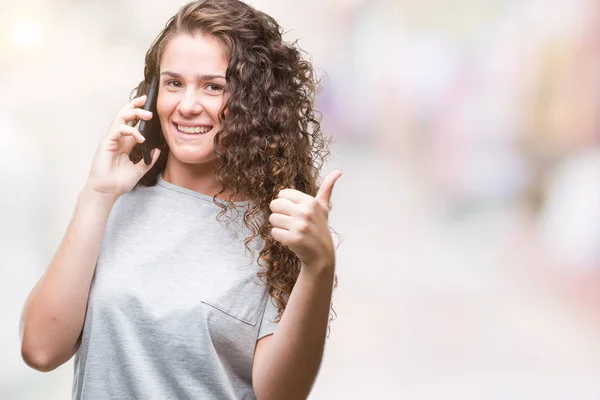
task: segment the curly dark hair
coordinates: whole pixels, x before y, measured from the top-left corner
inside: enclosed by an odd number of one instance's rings
[[[245,239],[246,248],[251,251],[249,243],[259,235],[265,243],[258,257],[258,264],[262,267],[258,275],[266,284],[270,295],[277,301],[280,319],[299,274],[302,263],[291,250],[273,239],[268,218],[270,211],[269,204],[283,188],[293,188],[315,197],[318,189],[317,181],[320,169],[329,155],[330,138],[323,135],[320,125],[321,115],[314,108],[314,100],[320,85],[310,62],[303,59],[303,52],[296,43],[285,43],[282,38],[283,30],[272,17],[238,0],[207,0],[192,2],[182,7],[169,21],[148,50],[145,60],[145,78],[132,93],[132,97],[147,94],[152,77],[159,73],[161,58],[170,39],[180,34],[209,34],[217,38],[223,45],[229,60],[226,76],[226,90],[230,95],[219,114],[222,128],[215,136],[215,151],[218,158],[216,177],[223,189],[213,198],[223,209],[218,217],[232,214],[225,211],[236,207],[232,201],[217,202],[216,197],[226,192],[231,194],[230,200],[241,194],[249,201],[250,207],[243,212],[243,222],[252,234]],[[150,137],[158,138],[156,145],[162,150],[159,159],[153,167],[137,185],[154,186],[158,176],[165,168],[169,150],[159,124],[152,124]],[[141,150],[138,144],[129,156],[135,163],[141,159]],[[336,315],[331,307],[330,321]]]

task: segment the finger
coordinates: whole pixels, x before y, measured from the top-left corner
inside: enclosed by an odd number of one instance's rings
[[[313,201],[313,197],[307,194],[300,191],[293,189],[287,188],[280,191],[277,196],[279,198],[284,198],[289,200],[294,203],[299,204],[305,203]]]
[[[272,212],[289,216],[296,215],[296,209],[297,205],[287,199],[282,198],[278,198],[270,202],[270,208]]]
[[[147,97],[146,95],[142,95],[133,99],[122,108],[121,111],[127,110],[130,109],[142,107],[145,105]]]
[[[287,215],[276,213],[272,213],[269,217],[269,221],[272,225],[274,227],[286,230],[290,230],[293,224],[293,218]]]
[[[118,140],[122,137],[131,137],[136,141],[134,142],[143,143],[145,139],[138,130],[134,127],[129,126],[121,123],[115,131],[110,134],[110,139],[114,141]]]
[[[291,242],[292,238],[292,234],[288,231],[284,229],[278,228],[272,228],[271,233],[274,239],[279,242],[285,245],[286,245]]]
[[[151,158],[151,164],[147,165],[146,165],[143,159],[143,158],[135,164],[136,168],[140,172],[140,176],[144,175],[152,168],[159,158],[161,153],[160,149],[156,148],[151,151],[152,160]]]
[[[339,178],[343,175],[341,170],[334,170],[327,175],[323,180],[321,184],[318,192],[315,198],[323,203],[329,207],[331,197],[334,185]]]
[[[151,111],[147,111],[140,108],[136,108],[132,109],[124,110],[119,115],[123,122],[129,122],[138,119],[148,120],[152,119],[153,114]]]

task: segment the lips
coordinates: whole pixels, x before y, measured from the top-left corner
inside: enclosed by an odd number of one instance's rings
[[[174,125],[177,131],[181,133],[188,134],[205,134],[212,130],[213,126],[204,124],[190,125],[185,125],[174,123]]]

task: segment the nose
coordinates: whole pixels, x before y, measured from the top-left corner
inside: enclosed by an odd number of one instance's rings
[[[177,107],[180,114],[185,117],[189,117],[197,115],[201,113],[204,109],[201,103],[200,98],[196,91],[191,88],[185,91]]]

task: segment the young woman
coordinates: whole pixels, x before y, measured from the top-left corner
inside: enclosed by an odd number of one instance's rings
[[[302,59],[298,48],[282,41],[282,30],[274,19],[237,0],[206,0],[186,4],[168,23],[146,54],[145,79],[136,89],[137,96],[121,110],[97,149],[86,185],[80,192],[73,218],[49,268],[29,295],[22,315],[22,353],[25,361],[36,370],[51,371],[76,354],[73,399],[306,399],[322,360],[335,275],[334,247],[327,220],[333,186],[342,173],[333,170],[317,188],[316,179],[328,150],[313,104],[317,84],[310,64]],[[150,166],[141,161],[140,145],[145,139],[133,125],[139,120],[158,121],[147,136],[157,139]],[[152,77],[160,77],[155,115],[142,109]]]

